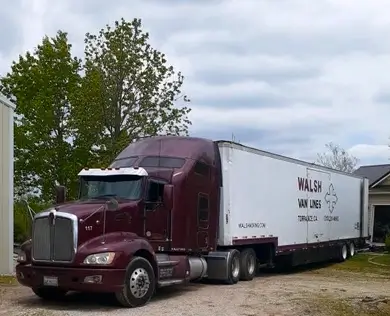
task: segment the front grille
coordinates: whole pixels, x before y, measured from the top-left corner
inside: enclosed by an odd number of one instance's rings
[[[73,218],[73,215],[69,214],[63,215],[57,213],[54,221],[50,223],[48,213],[43,214],[39,214],[37,218],[35,218],[33,226],[32,251],[33,261],[70,262],[73,260],[75,253],[75,243],[77,239],[77,218]]]

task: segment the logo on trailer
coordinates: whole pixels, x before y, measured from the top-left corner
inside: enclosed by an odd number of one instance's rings
[[[327,192],[325,196],[325,200],[328,205],[329,212],[332,213],[333,213],[335,206],[338,200],[333,184],[330,184],[330,185]]]

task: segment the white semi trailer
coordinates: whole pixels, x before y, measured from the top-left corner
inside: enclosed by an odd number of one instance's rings
[[[267,238],[275,241],[275,257],[292,253],[291,262],[297,264],[325,259],[330,256],[339,256],[343,260],[355,254],[355,247],[363,243],[368,236],[368,179],[282,156],[228,142],[217,142],[221,155],[223,186],[221,203],[218,246],[232,246],[247,240],[255,241]]]

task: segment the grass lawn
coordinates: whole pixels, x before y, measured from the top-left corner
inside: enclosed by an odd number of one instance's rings
[[[1,276],[0,274],[0,286],[3,285],[16,285],[17,283],[17,281],[15,277],[13,276]]]
[[[342,263],[331,265],[328,269],[349,272],[359,273],[363,275],[368,274],[383,278],[390,278],[390,254],[385,254],[381,255],[375,254],[367,254],[358,254],[354,257]]]

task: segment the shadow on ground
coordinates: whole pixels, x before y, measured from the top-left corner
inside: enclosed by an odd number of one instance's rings
[[[82,293],[72,292],[67,294],[65,298],[59,301],[55,301],[51,302],[42,300],[33,294],[30,296],[24,297],[16,300],[16,302],[19,306],[31,309],[35,308],[40,309],[64,311],[108,311],[117,309],[122,307],[117,302],[114,295],[97,293]],[[187,286],[170,287],[159,289],[149,304],[152,304],[161,300],[165,300],[179,297],[184,294],[192,291],[196,291],[205,285],[199,284],[191,284]]]
[[[107,294],[85,293],[81,293],[71,292],[63,300],[52,302],[44,301],[38,298],[34,295],[24,297],[16,300],[16,303],[20,306],[31,308],[54,310],[70,311],[74,310],[81,311],[103,311],[108,311],[121,308],[116,301],[114,295]],[[192,283],[186,286],[180,286],[168,287],[159,289],[149,304],[153,304],[162,300],[175,299],[189,292],[197,291],[206,286],[224,286],[218,281],[205,280],[200,282]],[[322,263],[320,264],[312,264],[280,270],[272,269],[264,269],[259,272],[256,278],[266,278],[276,276],[302,273],[325,268],[330,266],[334,263]]]

